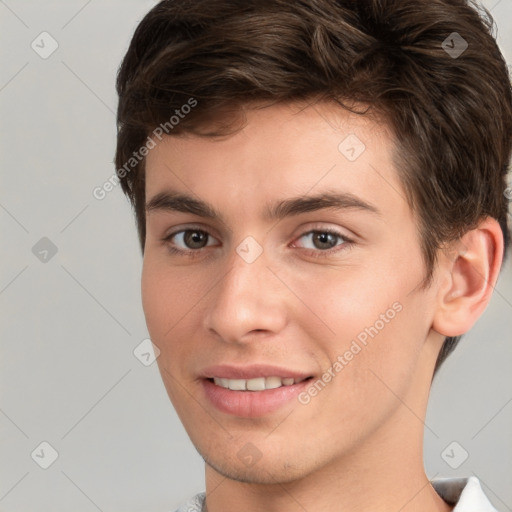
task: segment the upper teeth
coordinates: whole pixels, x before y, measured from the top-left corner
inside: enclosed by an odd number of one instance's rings
[[[259,391],[277,388],[283,386],[288,386],[301,381],[304,379],[285,378],[275,377],[261,377],[249,379],[237,379],[215,378],[213,379],[215,384],[227,389],[241,391],[245,390],[254,391]]]

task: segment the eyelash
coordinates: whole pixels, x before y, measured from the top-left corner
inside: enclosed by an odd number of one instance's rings
[[[327,229],[312,229],[301,234],[297,239],[299,239],[309,234],[313,233],[330,234],[335,236],[344,242],[329,249],[325,250],[315,249],[303,249],[307,255],[315,258],[322,257],[328,257],[339,252],[350,249],[354,243],[352,239],[350,239],[338,231],[329,228]],[[162,240],[171,254],[179,255],[191,258],[201,257],[204,249],[208,247],[193,250],[191,249],[187,250],[175,248],[171,243],[173,237],[181,233],[192,231],[196,231],[204,233],[211,236],[208,232],[203,229],[193,227],[176,231],[175,231],[164,237]]]

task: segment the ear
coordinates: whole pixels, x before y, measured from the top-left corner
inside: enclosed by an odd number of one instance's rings
[[[432,328],[442,335],[451,337],[464,334],[471,328],[486,308],[489,302],[500,271],[503,255],[503,234],[499,224],[494,218],[487,218],[480,222],[476,228],[467,232],[462,238],[446,250],[440,252],[438,267],[438,283],[437,306],[433,320]]]

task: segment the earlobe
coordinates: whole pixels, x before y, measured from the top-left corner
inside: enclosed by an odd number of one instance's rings
[[[498,222],[492,218],[487,218],[479,223],[475,229],[469,231],[447,250],[440,252],[438,267],[439,274],[437,302],[437,308],[435,312],[432,327],[436,331],[443,335],[452,337],[464,334],[472,327],[488,305],[498,277],[501,266],[503,254],[503,234]]]

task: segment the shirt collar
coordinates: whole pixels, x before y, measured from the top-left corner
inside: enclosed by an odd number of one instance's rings
[[[477,510],[480,512],[497,512],[484,493],[479,481],[476,477],[472,476],[467,478],[444,478],[433,480],[431,483],[435,490],[445,501],[451,505],[456,505],[452,512],[473,512]]]

